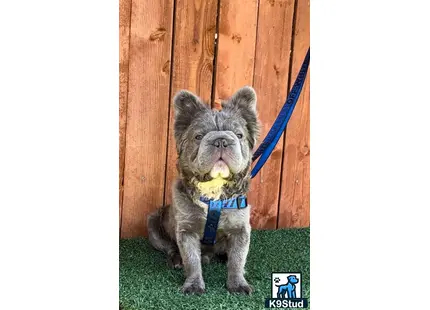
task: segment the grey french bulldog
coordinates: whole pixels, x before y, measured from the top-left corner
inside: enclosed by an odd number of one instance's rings
[[[227,255],[227,287],[230,292],[251,294],[252,289],[244,277],[244,269],[249,248],[251,228],[250,223],[250,206],[242,209],[223,209],[221,215],[214,245],[201,244],[207,216],[208,208],[207,204],[201,201],[200,197],[211,199],[228,199],[247,194],[250,183],[250,170],[252,158],[252,150],[257,141],[260,127],[256,109],[256,94],[252,87],[245,86],[237,91],[230,99],[222,103],[222,111],[213,110],[198,97],[189,91],[181,90],[174,98],[174,133],[178,157],[177,166],[179,177],[174,183],[172,193],[172,204],[162,207],[148,217],[149,239],[153,247],[167,254],[169,265],[174,268],[184,268],[186,279],[181,292],[201,294],[205,291],[205,284],[203,279],[201,263],[208,263],[214,255]]]

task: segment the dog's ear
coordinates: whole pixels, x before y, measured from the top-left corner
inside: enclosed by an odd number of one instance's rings
[[[207,105],[203,103],[201,99],[197,96],[190,92],[186,90],[180,90],[175,96],[173,100],[174,106],[174,133],[177,144],[179,141],[181,136],[191,123],[197,114],[208,109],[209,109]]]
[[[257,96],[255,90],[249,86],[245,86],[240,89],[226,102],[222,104],[223,109],[230,110],[234,112],[239,112],[241,116],[246,120],[248,133],[248,140],[252,149],[256,143],[259,135],[260,129],[260,124],[258,118],[256,106],[257,102]]]

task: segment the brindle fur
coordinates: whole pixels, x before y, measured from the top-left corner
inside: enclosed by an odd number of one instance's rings
[[[222,209],[215,246],[202,245],[201,241],[206,221],[207,205],[199,201],[201,194],[196,183],[212,180],[208,172],[213,165],[214,152],[213,143],[206,140],[213,136],[224,137],[230,141],[232,146],[228,152],[230,173],[227,184],[223,185],[219,199],[224,199],[247,194],[250,183],[250,171],[252,151],[258,137],[259,129],[256,108],[256,93],[251,87],[243,87],[226,102],[224,102],[222,111],[212,110],[195,95],[187,91],[181,91],[174,97],[175,119],[175,136],[178,155],[178,167],[179,176],[174,184],[172,192],[172,205],[164,206],[148,217],[149,240],[155,248],[167,254],[169,265],[174,268],[184,268],[186,279],[182,289],[183,293],[204,293],[205,287],[202,272],[201,263],[208,263],[214,254],[227,255],[227,287],[230,292],[251,293],[252,289],[244,277],[244,269],[249,247],[251,227],[250,222],[250,206],[244,209]],[[204,133],[204,139],[200,142],[193,138],[200,133]],[[233,134],[239,131],[244,135],[241,139]]]

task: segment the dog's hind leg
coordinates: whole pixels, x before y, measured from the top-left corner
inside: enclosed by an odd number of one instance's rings
[[[167,254],[167,261],[169,266],[173,268],[182,268],[182,259],[180,255],[179,250],[174,240],[171,239],[165,231],[163,225],[163,221],[164,217],[168,211],[168,206],[159,209],[155,212],[149,215],[147,225],[148,223],[149,240],[151,244],[154,248]]]

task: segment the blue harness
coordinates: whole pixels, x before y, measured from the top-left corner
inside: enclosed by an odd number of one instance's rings
[[[265,163],[275,147],[285,129],[300,95],[302,89],[304,84],[307,73],[310,60],[310,48],[309,48],[293,86],[279,114],[266,137],[258,148],[254,153],[252,160],[253,162],[259,158],[259,159],[251,172],[251,178],[254,178]],[[247,207],[247,203],[246,196],[240,196],[240,197],[221,200],[211,200],[201,196],[200,200],[208,205],[208,210],[207,219],[205,227],[203,239],[200,241],[204,244],[211,245],[215,244],[216,235],[218,224],[222,209],[241,209]]]
[[[200,201],[201,201],[208,205],[208,210],[207,219],[205,227],[203,239],[201,240],[202,244],[211,245],[215,244],[216,234],[221,213],[221,209],[242,209],[248,207],[246,196],[240,196],[238,197],[222,200],[218,200],[208,199],[204,197],[200,197]]]

